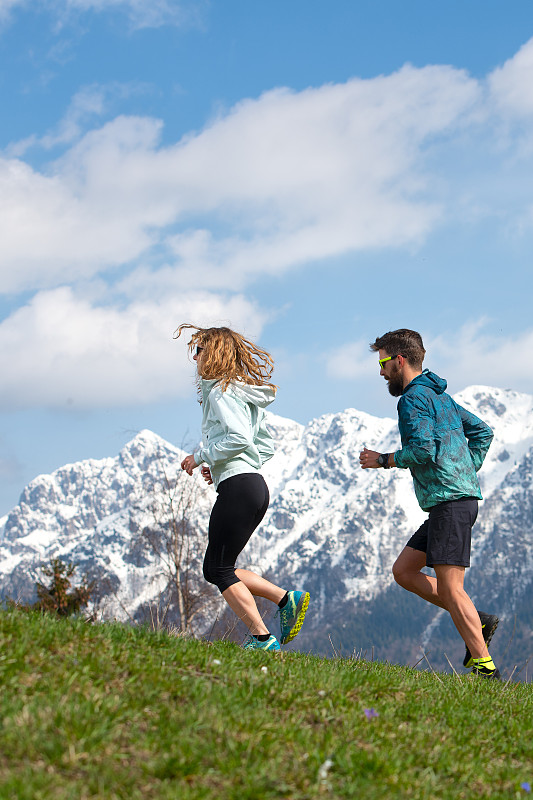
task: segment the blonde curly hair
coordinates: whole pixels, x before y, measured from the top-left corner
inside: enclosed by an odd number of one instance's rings
[[[188,344],[189,352],[193,352],[195,348],[201,348],[203,352],[201,364],[201,377],[205,379],[215,379],[220,381],[221,388],[224,392],[232,380],[239,380],[250,385],[267,385],[278,388],[269,381],[274,368],[274,363],[270,354],[236,332],[226,327],[203,328],[187,323],[179,325],[172,338],[177,339],[186,328],[194,331]]]

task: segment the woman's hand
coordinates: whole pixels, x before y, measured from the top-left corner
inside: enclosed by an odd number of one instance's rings
[[[212,477],[210,472],[210,468],[204,465],[203,465],[201,469],[201,472],[202,476],[208,484],[210,486],[213,482]]]
[[[181,468],[186,471],[188,475],[192,475],[194,469],[198,466],[194,459],[194,455],[188,455],[181,463]]]

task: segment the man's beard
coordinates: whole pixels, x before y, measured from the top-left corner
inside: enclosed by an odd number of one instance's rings
[[[392,396],[397,397],[401,395],[403,391],[403,379],[400,371],[397,365],[388,380],[388,388],[389,392]]]

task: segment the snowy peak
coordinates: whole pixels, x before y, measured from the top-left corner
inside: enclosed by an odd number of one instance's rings
[[[129,442],[123,447],[118,456],[118,465],[129,474],[136,476],[141,472],[148,469],[153,462],[159,461],[164,462],[170,459],[183,460],[184,452],[174,446],[151,431],[145,429],[140,432]]]
[[[18,505],[5,517],[4,536],[6,540],[14,541],[31,530],[45,531],[61,529],[68,531],[75,527],[83,531],[92,527],[107,516],[113,514],[127,502],[132,491],[160,464],[178,461],[183,457],[178,449],[150,431],[144,430],[127,443],[115,458],[91,459],[66,465],[48,475],[39,475],[23,490]]]
[[[519,441],[533,434],[533,396],[515,391],[483,386],[471,386],[454,396],[457,402],[487,422],[494,431],[497,437],[506,441]]]

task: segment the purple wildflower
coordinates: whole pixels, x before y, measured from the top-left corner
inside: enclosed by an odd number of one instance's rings
[[[380,715],[379,714],[374,708],[370,708],[368,709],[364,709],[364,712],[366,716],[369,720]]]
[[[521,788],[526,792],[531,792],[531,786],[529,782],[524,782],[521,784]]]

